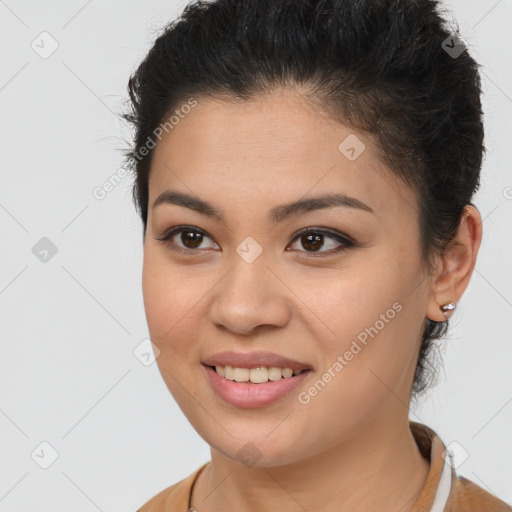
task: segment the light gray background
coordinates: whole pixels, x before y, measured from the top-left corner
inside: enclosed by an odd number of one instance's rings
[[[135,509],[161,490],[188,475],[209,458],[209,447],[193,430],[169,394],[155,364],[144,366],[132,352],[148,336],[141,293],[142,242],[140,221],[131,202],[131,179],[129,175],[101,201],[91,194],[119,169],[129,133],[116,116],[123,108],[128,78],[150,47],[159,29],[178,14],[187,2],[163,1],[56,1],[0,0],[0,137],[1,141],[0,206],[0,310],[1,334],[0,383],[0,509],[5,512],[71,510],[79,512]],[[453,11],[474,56],[483,64],[487,157],[483,170],[483,187],[475,199],[484,219],[484,240],[472,281],[456,312],[449,339],[444,342],[444,368],[439,385],[410,416],[434,428],[446,444],[457,442],[469,455],[465,461],[462,448],[455,449],[458,472],[512,503],[512,345],[510,321],[512,310],[512,188],[512,127],[511,32],[512,1],[459,0],[444,4]],[[40,57],[30,46],[43,30],[49,32],[60,46],[47,60]],[[44,264],[31,250],[42,237],[48,237],[59,251]],[[39,445],[46,440],[58,453],[58,459],[44,470],[31,458],[42,461],[51,451]]]

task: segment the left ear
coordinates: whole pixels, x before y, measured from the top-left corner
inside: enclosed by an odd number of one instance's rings
[[[482,238],[482,221],[479,211],[471,205],[466,205],[463,212],[457,235],[447,248],[444,254],[438,257],[438,262],[431,281],[431,294],[427,309],[427,317],[433,321],[440,322],[447,320],[439,306],[452,302],[457,304],[468,285],[473,272]]]

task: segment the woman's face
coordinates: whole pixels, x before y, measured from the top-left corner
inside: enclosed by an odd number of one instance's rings
[[[417,200],[413,191],[391,175],[377,157],[368,138],[328,119],[295,92],[284,90],[250,102],[236,103],[197,98],[197,104],[156,144],[149,183],[148,223],[144,247],[143,285],[144,303],[151,339],[161,352],[156,361],[168,388],[197,432],[215,449],[231,459],[261,466],[276,466],[319,455],[363,432],[365,427],[391,428],[407,417],[407,407],[429,296],[429,280],[421,264]],[[248,356],[248,363],[229,355],[222,365],[233,362],[235,379],[245,379],[253,366],[295,366],[278,360],[257,358],[255,352],[266,352],[295,361],[298,369],[309,369],[296,376],[263,383],[236,382],[216,374],[207,366],[217,354],[228,351]],[[180,193],[208,204],[212,209],[200,212],[193,203],[156,199],[166,192]],[[344,202],[313,201],[329,193],[354,198]],[[176,226],[186,226],[165,241],[157,240]],[[266,379],[269,371],[257,370],[251,376]],[[308,200],[305,208],[284,206]],[[309,234],[298,234],[305,228],[313,228]]]

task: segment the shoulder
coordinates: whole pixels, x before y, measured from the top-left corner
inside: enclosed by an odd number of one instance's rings
[[[188,512],[188,507],[189,499],[192,487],[199,473],[208,463],[206,463],[191,474],[182,480],[172,485],[161,491],[138,509],[137,512]]]
[[[430,463],[430,467],[426,482],[420,494],[413,512],[443,511],[448,512],[512,512],[512,507],[497,497],[463,476],[457,474],[453,461],[453,455],[450,449],[446,447],[435,431],[425,425],[410,421],[410,429],[421,453]]]
[[[512,512],[512,507],[503,501],[488,492],[473,482],[461,476],[456,476],[452,482],[452,488],[449,500],[446,508],[446,512],[457,512],[461,511],[468,512]]]

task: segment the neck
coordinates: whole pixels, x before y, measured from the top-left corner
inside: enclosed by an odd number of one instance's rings
[[[213,510],[247,510],[292,512],[301,509],[322,512],[357,512],[377,509],[382,512],[411,512],[427,477],[430,463],[422,457],[410,431],[407,416],[398,425],[396,420],[370,423],[356,434],[328,451],[286,466],[270,467],[247,467],[226,457],[220,452],[212,448],[211,461],[199,475],[191,496],[191,506],[202,512]]]

